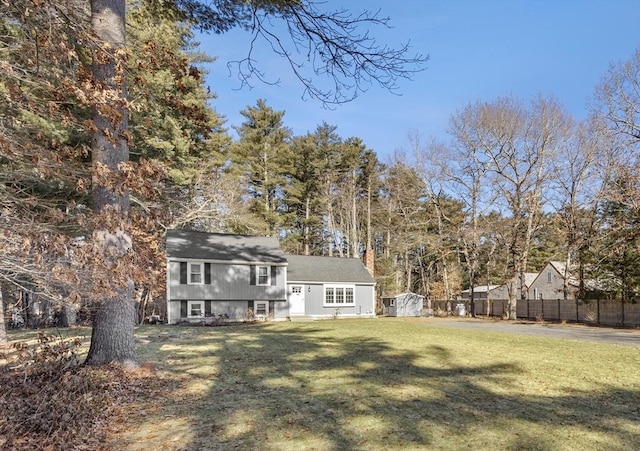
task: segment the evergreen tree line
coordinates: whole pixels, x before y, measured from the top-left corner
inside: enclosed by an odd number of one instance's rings
[[[539,97],[527,102],[510,97],[471,103],[451,117],[448,141],[422,143],[419,136],[409,136],[410,147],[385,163],[358,137],[340,137],[339,126],[322,123],[305,135],[295,137],[286,124],[285,112],[272,110],[265,99],[243,109],[243,123],[233,125],[239,138],[233,140],[223,118],[215,111],[215,95],[205,84],[203,64],[214,59],[199,52],[188,17],[175,10],[158,11],[154,2],[130,2],[127,19],[127,57],[114,76],[128,80],[126,100],[97,87],[87,68],[87,60],[98,61],[86,3],[70,1],[43,8],[35,1],[2,2],[5,15],[0,19],[1,65],[0,94],[4,108],[0,113],[0,189],[3,195],[0,210],[0,284],[5,302],[16,298],[18,292],[29,292],[71,308],[60,310],[65,317],[109,289],[111,279],[135,281],[134,294],[141,308],[138,320],[149,313],[145,307],[164,292],[163,232],[169,228],[279,236],[287,253],[359,257],[370,248],[376,255],[376,277],[380,292],[414,291],[438,299],[450,299],[466,286],[515,280],[551,259],[566,261],[582,281],[599,277],[621,296],[635,299],[640,288],[638,178],[640,51],[627,62],[614,65],[597,88],[590,119],[577,123],[554,99]],[[130,141],[128,161],[114,162],[117,174],[90,160],[96,109],[107,123],[119,123],[123,109],[128,111],[126,135]],[[127,229],[126,247],[137,250],[122,259],[97,248],[88,235],[101,227]],[[104,196],[122,196],[129,212],[124,223],[110,210],[97,209],[93,186],[115,187]]]
[[[517,300],[526,297],[525,272],[538,272],[548,260],[564,262],[567,270],[562,298],[577,290],[580,297],[597,290],[603,296],[635,300],[640,292],[638,224],[638,152],[637,112],[624,124],[620,119],[621,100],[632,99],[631,112],[640,105],[638,72],[640,57],[638,51],[629,61],[614,65],[595,90],[593,107],[588,119],[579,123],[553,98],[538,96],[527,102],[510,96],[469,104],[450,118],[449,140],[423,142],[417,134],[408,135],[409,147],[383,164],[359,137],[341,138],[338,127],[324,123],[302,136],[292,136],[285,123],[285,112],[271,110],[263,99],[241,112],[246,121],[236,128],[239,138],[229,146],[225,176],[238,188],[239,210],[217,208],[222,214],[214,225],[198,219],[189,225],[194,229],[277,235],[287,252],[311,255],[361,257],[368,248],[376,253],[376,278],[381,293],[414,291],[436,299],[451,299],[470,286],[511,283],[513,314]],[[615,78],[626,71],[628,77],[613,88]]]

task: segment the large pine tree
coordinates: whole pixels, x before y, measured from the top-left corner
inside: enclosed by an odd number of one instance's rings
[[[291,132],[283,123],[284,111],[276,111],[269,107],[264,100],[260,99],[255,106],[249,106],[240,113],[245,119],[241,126],[236,127],[239,137],[238,142],[233,146],[230,157],[235,169],[241,174],[247,187],[247,193],[251,200],[250,208],[258,220],[254,226],[255,232],[274,235],[281,223],[280,216],[282,212],[283,194],[288,183],[288,176],[292,171]]]

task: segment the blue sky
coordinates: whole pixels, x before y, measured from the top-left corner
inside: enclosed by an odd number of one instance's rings
[[[640,0],[326,0],[326,9],[345,8],[353,12],[381,10],[381,16],[390,16],[391,31],[383,28],[369,30],[381,43],[396,47],[409,40],[413,51],[430,57],[425,71],[415,74],[412,81],[399,80],[399,97],[375,86],[352,102],[327,111],[317,100],[302,100],[303,87],[282,62],[267,49],[257,54],[261,68],[271,80],[280,82],[278,86],[264,85],[255,79],[253,88],[238,89],[239,81],[227,71],[226,62],[246,54],[249,44],[249,35],[239,30],[223,35],[198,36],[203,51],[219,60],[208,66],[207,84],[219,97],[211,103],[217,111],[227,118],[227,126],[240,125],[243,119],[239,112],[263,97],[274,110],[285,111],[284,122],[297,136],[312,131],[324,121],[337,127],[337,133],[344,138],[359,137],[386,162],[396,150],[409,150],[408,133],[418,133],[424,142],[432,138],[445,139],[450,116],[470,103],[512,95],[527,101],[537,94],[552,96],[580,121],[586,117],[588,100],[611,63],[629,59],[640,43]]]

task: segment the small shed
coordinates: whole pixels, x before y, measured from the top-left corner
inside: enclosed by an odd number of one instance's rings
[[[414,293],[403,293],[396,295],[383,297],[382,301],[383,305],[383,314],[390,316],[405,317],[417,317],[421,316],[425,297]]]

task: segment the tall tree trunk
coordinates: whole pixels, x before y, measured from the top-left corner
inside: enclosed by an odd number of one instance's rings
[[[304,255],[310,255],[310,227],[309,223],[310,219],[310,198],[308,195],[305,200],[305,212],[304,235]]]
[[[432,193],[433,199],[433,204],[436,211],[438,228],[438,240],[440,256],[440,259],[442,263],[442,269],[445,300],[449,300],[452,298],[449,280],[449,274],[447,258],[447,251],[445,241],[445,234],[443,220],[443,213],[439,203],[435,196]]]
[[[123,228],[129,206],[128,192],[115,190],[113,182],[102,183],[98,175],[104,167],[115,173],[120,172],[119,164],[129,160],[129,151],[126,136],[128,126],[127,115],[125,79],[125,0],[91,0],[91,26],[98,40],[98,46],[94,51],[92,69],[96,91],[105,97],[95,106],[94,117],[95,127],[92,138],[92,158],[94,174],[93,194],[93,207],[96,214],[104,213],[122,219],[123,224],[110,226],[105,223],[105,230],[93,230],[93,242],[107,267],[96,269],[109,272],[131,250],[131,238]],[[104,296],[97,300],[90,347],[86,362],[93,365],[134,360],[135,356],[134,328],[135,308],[133,300],[133,281],[111,279]]]
[[[505,272],[507,279],[506,286],[507,284],[507,292],[508,296],[507,309],[503,314],[503,319],[517,319],[517,314],[518,286],[518,279],[520,272],[518,265],[518,251],[516,247],[517,243],[517,238],[512,238],[509,254],[510,259],[507,263]]]
[[[271,211],[271,203],[269,184],[268,164],[267,143],[264,143],[265,148],[263,152],[262,164],[263,166],[263,187],[264,205],[265,211],[268,216]]]
[[[333,213],[332,202],[332,198],[330,193],[328,193],[327,198],[327,232],[329,236],[328,251],[328,256],[333,256],[335,236],[335,229]]]
[[[117,298],[105,300],[98,305],[94,316],[90,349],[87,364],[98,365],[113,362],[129,362],[134,360],[135,356],[134,335],[133,335],[136,312],[134,303],[123,299]],[[121,296],[133,297],[133,283],[128,290],[120,290]]]
[[[411,292],[413,291],[411,287],[412,283],[412,271],[410,257],[410,253],[407,249],[404,253],[404,261],[405,283],[405,292]]]
[[[352,177],[353,190],[352,194],[351,205],[351,250],[352,257],[358,257],[359,253],[358,232],[357,209],[357,194],[356,196],[357,188],[357,175],[355,170],[353,170]]]
[[[7,332],[5,318],[5,313],[4,292],[4,288],[2,284],[0,284],[0,347],[6,344],[8,340],[7,336]]]
[[[366,243],[366,249],[372,249],[373,245],[372,243],[371,220],[371,214],[372,216],[371,207],[371,193],[372,187],[371,176],[368,177],[367,194],[367,220]]]

